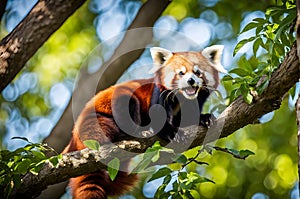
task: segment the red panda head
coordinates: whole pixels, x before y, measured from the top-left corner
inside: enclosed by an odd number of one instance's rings
[[[222,53],[224,47],[221,45],[214,45],[206,48],[202,51],[198,52],[177,52],[175,53],[165,49],[156,47],[151,48],[150,50],[154,65],[151,71],[153,73],[155,73],[155,78],[158,84],[163,86],[169,90],[177,90],[183,94],[187,99],[194,99],[198,97],[198,92],[202,89],[214,90],[218,86],[219,82],[218,72],[226,73],[227,72],[223,67],[220,62]]]

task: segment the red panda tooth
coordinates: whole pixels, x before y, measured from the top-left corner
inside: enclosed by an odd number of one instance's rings
[[[192,87],[187,87],[186,89],[185,87],[185,91],[188,95],[192,95],[196,93],[196,89]]]

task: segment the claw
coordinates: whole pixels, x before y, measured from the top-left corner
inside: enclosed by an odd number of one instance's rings
[[[210,127],[214,122],[214,116],[213,116],[210,114],[201,114],[200,117],[200,125],[206,127],[206,128],[210,128]]]

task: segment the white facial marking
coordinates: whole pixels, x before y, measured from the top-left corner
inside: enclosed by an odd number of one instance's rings
[[[179,75],[184,75],[186,72],[186,67],[182,66],[180,69],[176,69],[175,72]]]
[[[169,72],[165,74],[164,83],[165,86],[169,89],[173,89],[174,87],[173,82],[172,84],[175,75],[177,75],[173,73],[175,72]]]
[[[202,79],[198,77],[195,74],[188,72],[178,80],[178,87],[183,94],[187,99],[194,99],[198,96],[198,92],[202,85],[203,81]],[[191,77],[195,82],[192,86],[188,83],[188,81]]]
[[[181,66],[181,71],[184,73],[186,73],[186,67],[185,66]]]
[[[194,65],[193,70],[194,72],[198,72],[196,71],[200,70],[198,65]]]
[[[211,87],[213,87],[214,86],[216,81],[215,80],[212,74],[208,72],[204,72],[204,76],[207,80],[207,85]]]

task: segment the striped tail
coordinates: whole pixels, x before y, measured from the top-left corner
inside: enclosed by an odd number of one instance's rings
[[[114,181],[111,181],[108,175],[107,171],[103,170],[102,171],[89,174],[70,179],[70,185],[72,190],[72,194],[74,199],[106,199],[108,195],[112,196],[116,196],[121,195],[125,193],[131,189],[134,185],[138,178],[137,175],[131,174],[126,173],[128,172],[123,172],[119,171]]]

